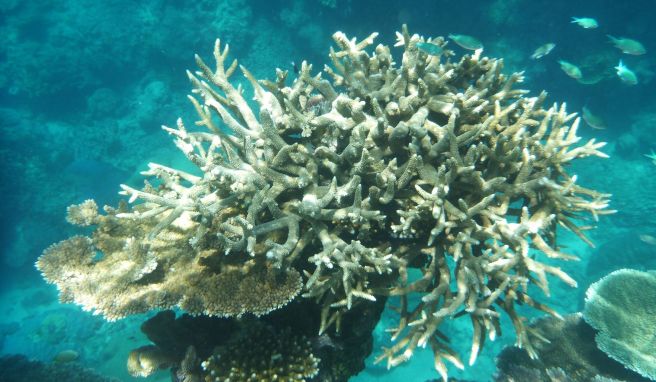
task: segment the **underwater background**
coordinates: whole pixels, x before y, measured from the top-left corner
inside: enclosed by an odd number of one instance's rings
[[[513,0],[478,1],[294,0],[198,0],[98,1],[86,0],[34,1],[0,0],[0,307],[0,354],[19,354],[48,363],[67,350],[75,352],[72,362],[118,380],[170,381],[167,371],[139,379],[129,376],[125,366],[128,351],[148,341],[138,328],[154,312],[109,323],[73,305],[58,304],[56,287],[46,284],[33,264],[47,246],[77,233],[65,220],[66,206],[92,198],[100,205],[118,203],[119,183],[138,186],[147,163],[156,162],[172,166],[185,160],[160,125],[173,126],[178,116],[189,122],[197,119],[186,97],[191,90],[184,70],[195,68],[194,53],[210,58],[214,39],[230,44],[232,56],[259,78],[275,78],[275,67],[290,71],[304,59],[319,68],[329,63],[328,53],[335,30],[360,39],[377,30],[379,42],[393,45],[394,32],[407,23],[411,32],[424,36],[471,35],[482,41],[485,56],[504,58],[506,72],[524,71],[525,80],[521,87],[536,95],[543,89],[550,93],[547,104],[566,101],[569,112],[589,111],[589,124],[582,123],[579,135],[609,143],[603,150],[611,159],[578,161],[571,170],[585,186],[612,194],[611,208],[619,212],[602,218],[590,234],[594,248],[565,235],[564,242],[581,261],[564,264],[563,269],[579,282],[576,290],[554,280],[550,305],[563,314],[581,311],[587,286],[612,271],[622,268],[656,270],[656,158],[648,157],[656,148],[656,24],[656,0],[613,1]],[[367,367],[351,381],[423,381],[437,378],[429,348],[418,351],[410,361],[388,371],[384,364],[372,364],[381,346],[390,341],[382,326],[393,317],[386,311],[374,333],[374,353],[367,361]],[[491,381],[495,372],[495,356],[515,339],[510,329],[500,339],[487,343],[475,365],[462,371],[451,367],[449,376],[474,381]],[[443,328],[460,354],[467,354],[472,335],[469,321],[455,319]],[[645,55],[624,54],[610,43],[607,35],[629,37],[644,43]],[[615,68],[620,60],[637,75],[637,84],[628,84],[617,76]],[[561,70],[559,59],[578,65],[583,75],[578,81]],[[535,49],[547,43],[557,44],[551,53],[539,59],[530,59]],[[572,17],[590,17],[598,21],[597,28],[586,28],[570,22]],[[467,52],[451,43],[458,56]]]

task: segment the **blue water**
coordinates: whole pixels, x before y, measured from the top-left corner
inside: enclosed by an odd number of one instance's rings
[[[427,37],[458,33],[476,36],[485,45],[484,55],[504,58],[506,71],[525,71],[524,89],[549,92],[548,103],[565,101],[570,112],[580,112],[585,105],[608,125],[602,131],[583,124],[578,133],[586,140],[592,138],[610,143],[604,150],[611,159],[580,161],[572,170],[587,187],[613,194],[611,207],[619,212],[602,218],[590,236],[597,246],[592,249],[566,236],[565,242],[583,261],[563,266],[580,283],[576,291],[554,281],[552,303],[562,314],[580,311],[586,286],[617,268],[656,269],[656,245],[645,237],[656,237],[656,166],[645,155],[656,149],[656,27],[654,23],[656,4],[653,0],[612,1],[512,0],[481,1],[233,0],[186,0],[106,1],[88,0],[34,1],[0,0],[0,263],[0,353],[19,354],[48,363],[59,351],[71,349],[79,353],[77,363],[123,381],[133,380],[124,369],[128,351],[147,342],[138,325],[153,313],[110,323],[75,306],[58,304],[55,288],[46,284],[33,266],[36,259],[47,246],[79,232],[64,221],[66,206],[92,198],[100,205],[118,203],[119,184],[142,185],[139,174],[150,161],[180,167],[184,160],[159,125],[174,126],[176,119],[195,120],[186,96],[191,91],[184,70],[195,68],[194,52],[209,59],[215,38],[231,45],[231,53],[258,78],[274,78],[276,67],[289,70],[305,59],[317,69],[329,63],[327,56],[335,30],[360,39],[377,30],[379,42],[392,45],[401,24],[407,23],[411,31]],[[440,378],[433,369],[430,350],[421,350],[409,362],[390,371],[368,359],[367,368],[352,381],[421,381]],[[491,381],[496,353],[515,340],[510,330],[501,339],[487,345],[476,364],[461,371],[449,369],[452,376],[475,381]],[[443,330],[466,358],[472,330],[467,322],[450,322]],[[648,53],[638,56],[623,54],[608,42],[607,34],[634,38],[644,44]],[[579,65],[585,78],[599,82],[587,85],[570,78],[559,68],[558,59]],[[638,75],[637,85],[623,84],[612,69],[621,60]],[[383,323],[393,321],[393,314],[386,310],[375,333],[374,355],[387,340]],[[596,18],[600,27],[588,30],[569,22],[572,16]],[[537,47],[548,42],[557,44],[552,53],[538,60],[528,58]],[[167,371],[141,380],[170,381]],[[467,53],[456,46],[457,55]]]

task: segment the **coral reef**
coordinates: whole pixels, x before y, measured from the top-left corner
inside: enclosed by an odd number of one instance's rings
[[[262,325],[255,324],[248,327],[242,334],[232,342],[214,352],[212,356],[201,364],[202,368],[210,377],[206,381],[223,381],[227,380],[248,382],[269,381],[303,381],[310,379],[318,374],[319,359],[312,354],[312,345],[306,337],[294,336],[289,328],[279,331],[275,331]]]
[[[58,285],[61,300],[80,304],[84,309],[96,311],[111,320],[157,308],[168,308],[177,304],[190,313],[220,316],[236,316],[247,312],[262,315],[287,303],[299,293],[301,288],[301,275],[293,269],[279,270],[253,259],[234,264],[230,259],[220,264],[220,272],[212,272],[202,259],[190,256],[195,251],[185,238],[183,228],[173,224],[163,229],[164,233],[149,240],[147,245],[134,237],[143,236],[156,227],[157,219],[151,217],[149,221],[117,220],[114,210],[108,209],[109,214],[105,216],[94,214],[98,209],[92,201],[86,201],[82,204],[69,207],[67,220],[84,226],[92,222],[97,225],[93,240],[87,237],[77,236],[49,247],[36,265],[49,278],[55,275],[67,278],[66,283]],[[103,258],[97,259],[97,251],[103,251]]]
[[[317,75],[306,61],[301,64],[298,76],[288,85],[290,74],[279,69],[272,81],[257,81],[247,69],[227,60],[229,49],[216,40],[213,68],[196,56],[200,72],[188,74],[194,88],[191,99],[204,131],[190,130],[180,119],[175,128],[163,127],[198,171],[190,172],[153,163],[142,173],[150,178],[142,189],[121,185],[128,202],[100,213],[88,202],[69,209],[69,222],[96,227],[91,237],[77,236],[49,247],[36,263],[46,280],[58,286],[62,301],[74,302],[111,320],[150,310],[178,306],[189,313],[223,317],[262,316],[282,309],[300,295],[320,306],[318,333],[340,332],[349,311],[396,295],[400,300],[398,326],[390,329],[396,343],[379,357],[391,367],[406,361],[417,347],[430,346],[435,355],[435,367],[446,380],[445,359],[462,368],[460,359],[449,347],[438,327],[444,320],[465,315],[471,319],[474,334],[469,364],[473,364],[486,338],[495,339],[502,311],[511,318],[519,346],[537,356],[522,317],[514,308],[520,303],[558,317],[557,313],[527,292],[530,283],[549,295],[548,275],[575,287],[576,282],[551,262],[577,258],[560,250],[556,240],[556,226],[565,227],[589,243],[584,231],[592,227],[577,221],[607,213],[608,195],[580,186],[565,168],[576,159],[591,156],[605,157],[596,141],[581,143],[576,131],[580,120],[558,105],[544,108],[546,93],[527,98],[527,91],[513,88],[523,80],[522,73],[503,74],[503,61],[481,56],[480,50],[455,61],[443,38],[426,39],[405,29],[397,34],[397,46],[403,48],[399,66],[387,45],[374,45],[375,33],[360,41],[338,32],[333,37],[337,46],[329,52],[332,65]],[[255,104],[251,105],[230,78],[239,68],[253,88]],[[435,44],[443,53],[429,55],[416,47],[418,43]]]
[[[530,324],[529,329],[533,335],[543,340],[536,342],[535,350],[539,358],[531,359],[526,351],[511,346],[502,351],[497,360],[498,369],[494,380],[498,382],[524,381],[547,382],[629,381],[634,382],[647,382],[648,380],[633,372],[626,369],[595,346],[594,336],[596,332],[582,318],[580,313],[566,315],[563,319],[552,317],[541,318]]]
[[[654,339],[656,335],[656,271],[646,272],[628,269],[622,269],[613,272],[591,285],[586,292],[586,300],[583,316],[587,323],[599,331],[594,338],[598,347],[614,359],[620,362],[628,368],[652,380],[656,379],[656,343]]]
[[[117,379],[101,376],[92,370],[83,368],[76,364],[64,363],[51,363],[51,364],[30,360],[23,355],[13,354],[15,355],[3,355],[0,359],[0,380],[4,382],[24,382],[47,381],[88,382],[121,382]]]
[[[384,301],[371,304],[362,304],[348,312],[340,335],[317,334],[320,323],[320,307],[308,300],[301,300],[257,320],[244,318],[240,320],[201,316],[193,317],[185,313],[177,318],[172,310],[160,312],[142,325],[142,330],[153,343],[133,350],[130,358],[135,360],[132,354],[143,354],[144,349],[156,355],[154,359],[170,362],[169,366],[160,361],[149,362],[153,357],[145,357],[144,368],[129,360],[128,367],[138,372],[147,371],[151,373],[158,369],[170,367],[174,381],[212,380],[227,373],[232,373],[231,379],[248,380],[254,372],[262,381],[266,374],[276,373],[278,380],[296,380],[304,376],[317,373],[312,380],[323,381],[345,381],[365,368],[364,360],[371,353],[373,344],[372,333],[384,306]],[[294,367],[290,366],[292,358],[266,366],[271,362],[269,357],[274,349],[277,354],[289,356],[299,360]],[[283,346],[289,340],[304,350],[291,353],[288,345]],[[287,371],[297,368],[298,373],[288,373],[288,377],[283,378],[285,367]]]

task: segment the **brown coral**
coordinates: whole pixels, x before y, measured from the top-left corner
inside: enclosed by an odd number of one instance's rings
[[[127,369],[130,375],[137,377],[146,377],[151,375],[157,371],[169,367],[172,361],[172,357],[161,349],[156,346],[150,345],[146,345],[133,350],[129,353],[127,363]]]
[[[308,339],[294,334],[288,329],[275,332],[270,328],[263,325],[255,324],[245,330],[240,337],[218,350],[207,360],[201,364],[206,374],[205,381],[212,382],[232,381],[237,382],[254,382],[275,381],[302,382],[310,379],[319,373],[319,359],[312,354],[312,346]]]

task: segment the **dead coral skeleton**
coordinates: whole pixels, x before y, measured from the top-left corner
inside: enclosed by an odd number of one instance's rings
[[[590,156],[605,157],[595,139],[582,143],[577,134],[579,119],[562,105],[545,106],[546,94],[530,97],[514,86],[523,80],[522,73],[503,74],[503,60],[481,57],[480,50],[455,61],[442,38],[429,40],[443,51],[431,56],[416,47],[427,40],[402,28],[396,45],[403,50],[399,66],[393,59],[389,46],[374,45],[375,33],[360,41],[336,32],[330,55],[333,64],[317,75],[305,61],[290,86],[287,71],[278,70],[274,81],[259,81],[235,61],[227,62],[229,49],[216,40],[213,69],[197,55],[198,73],[188,73],[195,93],[190,98],[204,131],[190,131],[180,119],[175,128],[164,127],[178,147],[199,170],[199,175],[153,163],[143,174],[151,179],[141,190],[121,185],[133,207],[106,208],[107,215],[86,218],[80,205],[72,222],[98,225],[92,238],[75,237],[48,249],[36,264],[47,280],[58,285],[64,300],[73,301],[110,318],[177,305],[195,314],[237,316],[246,313],[262,314],[280,308],[299,293],[303,274],[303,297],[315,299],[322,307],[321,332],[340,325],[344,311],[382,296],[399,296],[399,324],[391,330],[395,343],[379,357],[393,367],[410,358],[417,347],[430,346],[435,355],[435,367],[446,380],[445,360],[464,366],[438,329],[443,320],[466,315],[471,319],[474,334],[469,364],[473,364],[487,336],[492,341],[499,332],[499,316],[504,311],[512,320],[519,345],[534,354],[524,319],[514,310],[517,302],[557,316],[556,312],[527,293],[533,283],[549,296],[548,276],[555,276],[573,287],[577,283],[551,262],[575,259],[574,255],[561,252],[556,242],[556,226],[568,228],[585,241],[588,225],[579,226],[576,221],[611,212],[607,208],[609,196],[580,186],[566,168],[572,160]],[[206,281],[226,278],[232,271],[252,276],[250,303],[222,308],[215,302],[233,296],[230,284]],[[242,88],[231,83],[231,76],[239,69],[252,86],[256,108],[248,104]],[[275,276],[284,281],[274,294],[265,293]],[[421,271],[418,280],[408,276],[412,268]],[[419,295],[421,301],[412,307],[408,298]],[[75,261],[65,258],[76,252]],[[100,259],[91,255],[101,250]]]

